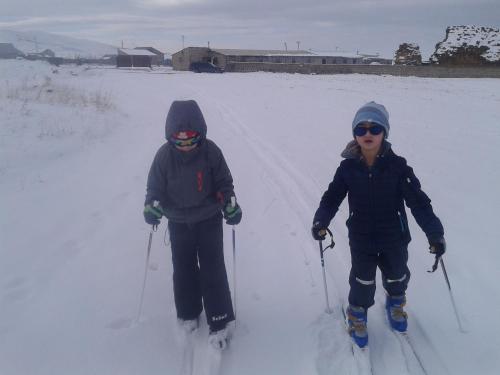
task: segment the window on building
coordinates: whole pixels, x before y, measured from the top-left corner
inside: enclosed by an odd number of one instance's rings
[[[327,62],[326,58],[323,58],[322,60],[322,64],[326,64]]]

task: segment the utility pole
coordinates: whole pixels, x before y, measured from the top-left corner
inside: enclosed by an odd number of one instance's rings
[[[210,49],[210,41],[208,41],[208,49]]]
[[[285,50],[285,51],[289,50],[287,48],[287,44],[288,43],[284,42]]]
[[[300,50],[300,44],[301,42],[300,41],[296,41],[297,45],[297,50]]]
[[[186,36],[182,35],[182,49],[186,48],[184,46],[185,37]]]

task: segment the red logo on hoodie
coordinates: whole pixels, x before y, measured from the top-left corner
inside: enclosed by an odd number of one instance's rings
[[[203,183],[203,176],[202,171],[198,171],[197,174],[197,181],[198,191],[200,192],[202,191]]]

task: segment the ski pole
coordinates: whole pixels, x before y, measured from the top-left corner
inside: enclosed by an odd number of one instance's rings
[[[332,250],[335,245],[331,231],[327,228],[326,229],[326,230],[330,236],[331,240],[331,243],[327,247],[323,249],[323,240],[318,241],[319,243],[320,254],[322,270],[324,285],[325,294],[326,302],[326,313],[330,314],[332,311],[330,307],[329,302],[327,286],[326,275],[324,261],[324,253],[327,249],[332,248]]]
[[[149,235],[149,239],[148,243],[146,260],[145,267],[143,283],[142,291],[141,294],[139,307],[136,322],[138,323],[141,315],[142,309],[145,290],[148,270],[150,256],[152,241],[153,234],[157,229],[157,225],[152,225],[151,228]],[[156,207],[159,205],[159,201],[154,201],[152,206]]]
[[[236,250],[235,229],[235,225],[232,225],[232,236],[233,258],[233,301],[234,309],[235,323],[236,321]],[[232,195],[231,200],[231,204],[233,208],[236,206],[236,197]]]
[[[444,277],[448,287],[450,297],[454,311],[460,331],[463,333],[467,332],[464,330],[459,317],[458,311],[452,291],[448,276],[446,270],[442,257],[440,257],[439,260]]]
[[[136,321],[137,323],[139,322],[142,310],[144,296],[146,284],[147,276],[148,269],[150,256],[153,233],[156,231],[156,226],[152,225],[149,235],[149,239],[147,251],[147,252],[144,275],[143,284],[140,300],[140,304],[139,306],[138,313]]]
[[[427,271],[427,272],[432,273],[436,271],[440,263],[441,267],[448,289],[450,297],[452,304],[459,328],[459,330],[463,333],[467,332],[464,330],[459,317],[458,311],[452,291],[450,283],[444,263],[442,257],[440,257],[436,256],[435,261],[432,267],[432,269]]]

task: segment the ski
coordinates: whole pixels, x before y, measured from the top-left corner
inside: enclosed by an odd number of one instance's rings
[[[388,326],[388,327],[397,339],[400,345],[401,351],[405,359],[405,363],[408,371],[411,374],[416,374],[427,375],[428,373],[426,369],[423,361],[418,353],[415,348],[410,338],[408,331],[404,332],[400,332],[392,328],[388,317],[385,308],[383,308],[384,314],[386,318],[385,320]]]
[[[196,330],[189,332],[183,332],[183,338],[182,336],[183,341],[182,346],[182,358],[181,367],[178,375],[193,375],[194,365],[195,340]]]
[[[221,372],[221,367],[223,352],[227,349],[218,349],[208,342],[205,351],[204,346],[197,337],[198,335],[198,329],[191,332],[184,332],[182,339],[182,360],[179,375],[192,375],[200,373],[204,375],[219,375]]]
[[[423,375],[427,375],[428,373],[421,358],[415,348],[407,332],[400,332],[396,331],[391,328],[391,330],[397,338],[399,342],[403,355],[405,358],[406,366],[409,373],[413,374],[417,373]]]
[[[208,344],[207,356],[208,362],[207,367],[208,371],[207,375],[219,375],[221,372],[221,367],[223,352],[223,350],[215,348],[210,344]]]
[[[362,375],[372,375],[373,373],[371,361],[370,357],[370,353],[368,345],[363,348],[361,348],[356,344],[352,338],[349,333],[349,327],[346,314],[346,309],[344,305],[342,305],[342,311],[346,332],[349,336],[350,341],[351,345],[352,354],[354,358],[356,366],[357,374]]]

